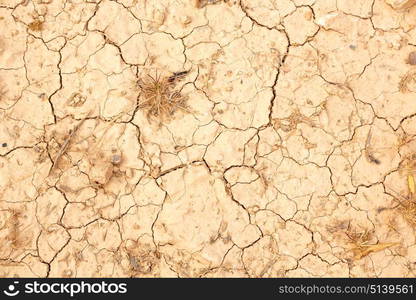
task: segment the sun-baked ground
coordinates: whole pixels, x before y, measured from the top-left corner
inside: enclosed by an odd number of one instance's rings
[[[412,0],[277,0],[205,1],[187,0],[0,0],[0,276],[99,277],[153,276],[162,277],[223,277],[416,276],[416,197],[415,193],[416,147],[416,8]]]

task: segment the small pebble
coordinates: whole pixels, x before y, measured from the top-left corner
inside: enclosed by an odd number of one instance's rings
[[[416,51],[414,51],[410,53],[408,59],[408,63],[411,65],[416,65]]]
[[[112,163],[116,165],[121,163],[121,155],[116,154],[112,156]]]

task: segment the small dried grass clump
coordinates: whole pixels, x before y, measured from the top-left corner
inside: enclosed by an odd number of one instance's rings
[[[404,157],[404,158],[401,162],[399,167],[399,171],[401,175],[412,175],[416,173],[416,153],[414,153]],[[406,141],[402,143],[408,143],[408,141]]]
[[[413,226],[416,226],[416,182],[415,178],[416,172],[416,154],[412,154],[405,157],[400,164],[399,173],[406,178],[408,191],[407,193],[403,192],[398,192],[391,188],[388,189],[392,192],[395,199],[399,204],[399,210],[407,222]]]
[[[414,92],[416,88],[416,71],[412,70],[403,75],[399,83],[399,91],[403,93],[405,93]]]
[[[416,196],[415,189],[416,191],[415,179],[413,174],[408,174],[407,178],[408,190],[409,190],[407,194],[404,192],[399,192],[392,188],[387,186],[389,193],[398,204],[396,207],[398,212],[409,225],[416,228]]]
[[[352,246],[350,249],[353,255],[353,260],[359,260],[363,258],[371,253],[381,251],[390,247],[398,245],[398,243],[382,243],[378,242],[374,243],[370,243],[373,239],[374,241],[373,232],[367,230],[360,232],[349,229],[346,233]]]
[[[195,1],[196,3],[196,7],[198,8],[202,8],[208,5],[216,4],[222,2],[227,2],[223,0],[197,0]]]
[[[410,225],[415,226],[416,226],[416,202],[411,199],[408,200],[400,202],[400,206],[399,209],[401,213],[404,218]]]
[[[407,197],[403,196],[400,194],[395,192],[395,197],[396,201],[399,203],[399,210],[401,214],[408,223],[413,226],[416,226],[416,203],[415,184],[413,175],[408,175],[407,180],[409,190],[409,194]]]
[[[145,110],[149,119],[156,119],[161,121],[170,119],[177,110],[189,111],[186,103],[187,101],[187,97],[183,95],[179,89],[177,89],[176,84],[179,79],[174,76],[163,76],[156,73],[156,76],[147,75],[140,79],[139,78],[138,84],[141,90],[139,98],[139,109]]]

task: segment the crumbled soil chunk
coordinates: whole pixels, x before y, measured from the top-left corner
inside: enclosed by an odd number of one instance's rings
[[[411,65],[416,65],[416,51],[414,51],[410,53],[408,59],[408,63]]]

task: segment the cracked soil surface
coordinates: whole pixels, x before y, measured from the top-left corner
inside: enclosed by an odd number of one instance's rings
[[[226,1],[162,0],[0,0],[0,277],[17,277],[341,277],[416,276],[416,197],[415,193],[416,143],[416,1],[388,0],[250,0]]]

